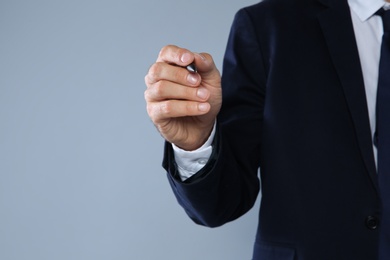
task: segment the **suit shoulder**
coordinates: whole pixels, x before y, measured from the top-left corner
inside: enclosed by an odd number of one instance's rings
[[[239,12],[245,11],[250,13],[253,14],[259,14],[272,11],[276,11],[283,12],[283,11],[290,12],[295,9],[301,9],[310,8],[310,6],[317,5],[319,4],[319,0],[263,0],[256,4],[252,5],[242,8]]]
[[[299,19],[308,15],[311,16],[321,10],[323,10],[323,5],[320,0],[264,0],[256,4],[242,8],[237,13],[238,16],[248,16],[253,22],[257,22],[266,20],[273,21],[285,21],[289,19]]]

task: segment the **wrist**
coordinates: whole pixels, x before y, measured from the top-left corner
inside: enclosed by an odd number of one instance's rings
[[[200,149],[204,147],[211,146],[215,133],[216,125],[215,121],[210,127],[208,130],[205,130],[201,132],[205,134],[204,135],[194,138],[196,139],[192,142],[186,142],[185,144],[181,144],[173,143],[174,146],[179,149],[189,152],[194,151]]]

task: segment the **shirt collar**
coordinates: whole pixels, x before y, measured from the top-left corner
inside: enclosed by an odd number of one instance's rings
[[[352,10],[354,11],[361,21],[365,21],[371,17],[374,14],[382,7],[386,6],[386,10],[390,5],[389,3],[384,0],[348,0],[349,5]]]

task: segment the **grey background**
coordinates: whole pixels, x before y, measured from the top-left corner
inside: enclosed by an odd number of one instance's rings
[[[167,44],[175,44],[199,52],[211,52],[220,70],[229,29],[235,13],[240,8],[258,1],[207,0],[191,1],[177,0],[163,1],[159,0],[101,1],[83,0],[54,1],[0,0],[0,260],[47,259],[218,259],[250,259],[255,236],[258,202],[253,210],[238,220],[215,229],[206,228],[193,224],[178,205],[171,191],[161,164],[163,143],[146,114],[143,95],[145,88],[144,77],[150,65],[154,62],[161,47]]]

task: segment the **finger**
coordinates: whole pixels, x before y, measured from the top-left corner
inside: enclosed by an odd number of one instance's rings
[[[157,59],[157,62],[164,62],[177,65],[180,66],[186,66],[193,62],[195,57],[193,53],[186,49],[173,45],[168,45],[164,47],[163,47],[160,52]]]
[[[219,72],[217,68],[211,55],[206,53],[195,53],[194,56],[194,60],[198,71],[204,80],[210,77],[215,77],[216,73],[219,77]]]
[[[199,85],[201,81],[200,75],[196,73],[190,73],[187,69],[180,67],[175,66],[165,63],[161,62],[157,62],[151,66],[145,78],[145,82],[147,86],[154,84],[162,80],[173,82],[175,83],[194,87]]]
[[[210,104],[190,101],[174,100],[168,100],[161,102],[149,102],[147,105],[147,110],[150,117],[154,123],[158,123],[165,120],[172,118],[182,117],[189,116],[199,116],[207,113],[210,109]]]
[[[206,101],[210,96],[210,92],[204,87],[194,88],[185,86],[167,81],[160,81],[150,86],[145,92],[145,99],[150,102],[161,101],[172,99],[177,100],[198,101],[198,102],[202,101]]]

